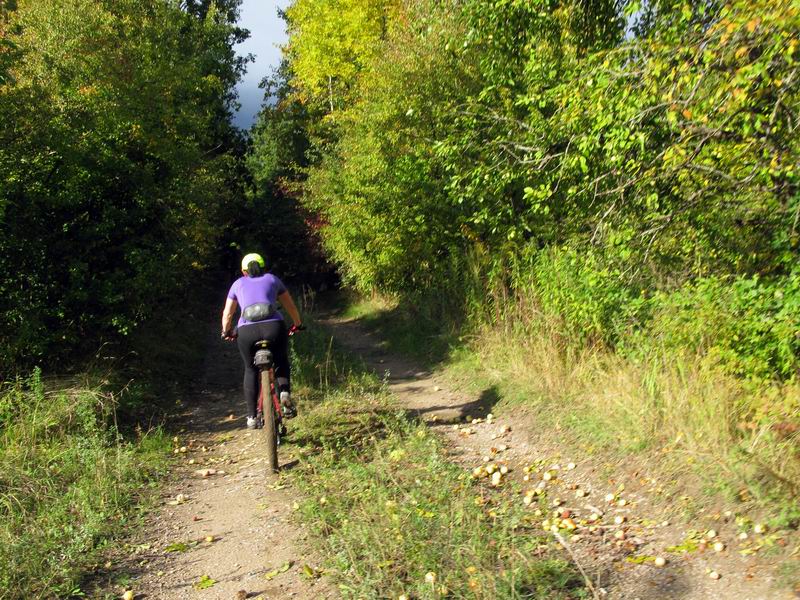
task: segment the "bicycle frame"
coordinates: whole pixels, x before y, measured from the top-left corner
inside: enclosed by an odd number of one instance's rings
[[[274,371],[274,362],[272,353],[269,349],[270,341],[262,340],[256,343],[256,350],[253,363],[259,371],[259,397],[257,419],[260,414],[260,419],[263,425],[267,448],[267,459],[270,470],[275,473],[279,468],[277,449],[280,439],[282,414],[275,384]],[[265,405],[264,397],[268,392],[273,402]]]
[[[269,369],[268,371],[270,388],[269,392],[272,399],[273,405],[276,415],[276,419],[279,423],[282,419],[282,415],[279,398],[275,386],[274,369]],[[264,389],[259,380],[259,393],[257,407],[257,413],[263,415],[264,395]]]

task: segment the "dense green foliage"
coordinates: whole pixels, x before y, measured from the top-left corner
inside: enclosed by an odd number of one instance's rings
[[[325,23],[359,50],[348,71],[315,59],[333,43],[312,20],[326,2],[299,0],[287,11],[291,35],[287,53],[289,94],[319,114],[300,123],[309,139],[311,165],[301,176],[306,203],[324,218],[323,240],[346,278],[358,288],[400,294],[421,304],[437,297],[446,310],[484,303],[480,316],[501,314],[508,299],[536,304],[543,313],[561,321],[569,338],[635,353],[661,339],[669,346],[710,353],[735,373],[762,378],[795,378],[800,364],[800,307],[795,266],[800,258],[800,193],[798,183],[800,9],[790,0],[713,0],[698,2],[608,0],[586,3],[552,0],[448,3],[435,0],[384,3],[382,30],[344,28],[346,10],[329,16]],[[324,75],[348,89],[326,108],[321,83]],[[460,286],[479,293],[468,300],[439,292]],[[726,326],[710,329],[709,314]],[[287,118],[280,110],[264,119]],[[473,285],[476,270],[483,285]],[[423,301],[420,290],[434,292]]]
[[[0,53],[0,325],[0,368],[5,372],[38,359],[49,345],[48,360],[76,348],[96,349],[100,337],[128,332],[150,314],[162,299],[173,297],[209,260],[232,204],[239,202],[232,149],[238,142],[229,121],[234,85],[244,64],[231,47],[247,33],[234,27],[239,0],[176,2],[169,0],[22,0],[3,13]]]

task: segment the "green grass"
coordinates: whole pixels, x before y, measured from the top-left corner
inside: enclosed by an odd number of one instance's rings
[[[523,598],[585,598],[582,582],[574,568],[552,547],[553,541],[543,534],[531,511],[526,512],[518,494],[489,488],[484,481],[474,481],[464,469],[449,462],[437,436],[396,407],[378,380],[332,348],[321,331],[312,329],[297,341],[296,379],[303,415],[295,421],[292,438],[299,446],[301,463],[289,476],[298,483],[305,497],[297,513],[322,545],[322,555],[327,557],[326,569],[332,574],[345,598],[440,598],[504,599]]]
[[[332,306],[338,309],[340,317],[357,320],[369,331],[378,333],[386,345],[386,350],[412,357],[419,361],[421,367],[432,367],[448,358],[453,348],[457,347],[461,341],[456,334],[457,328],[454,322],[444,322],[413,307],[402,306],[395,300],[379,297],[359,298],[343,292],[332,302]]]
[[[29,380],[6,386],[0,393],[0,598],[65,598],[81,594],[80,585],[86,572],[98,558],[103,546],[127,521],[145,483],[158,473],[168,455],[168,440],[159,430],[142,433],[136,439],[122,440],[115,425],[115,398],[99,384],[90,382],[54,383],[44,384],[36,371]]]
[[[88,364],[71,365],[74,372],[71,376],[48,374],[46,378],[37,370],[29,378],[0,384],[0,600],[83,597],[98,585],[93,575],[107,548],[138,524],[166,467],[171,448],[166,428],[180,392],[192,381],[205,350],[206,327],[201,316],[208,293],[204,283],[203,294],[190,300],[193,317],[184,323],[191,328],[190,338],[201,342],[191,345],[165,344],[163,340],[172,338],[174,324],[166,320],[155,320],[143,325],[127,339],[103,346]]]

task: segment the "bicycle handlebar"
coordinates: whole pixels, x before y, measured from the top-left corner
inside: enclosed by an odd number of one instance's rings
[[[230,332],[223,331],[221,334],[221,339],[227,341],[232,341],[237,339],[238,335],[238,328],[236,328]],[[306,328],[304,324],[298,325],[293,325],[289,328],[288,332],[288,336],[294,336],[297,332],[305,330]]]

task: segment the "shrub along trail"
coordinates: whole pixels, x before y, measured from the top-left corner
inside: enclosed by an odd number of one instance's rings
[[[289,519],[297,492],[281,478],[267,477],[260,431],[249,431],[244,428],[243,403],[241,399],[239,355],[234,345],[220,342],[213,327],[210,331],[204,375],[196,390],[188,391],[183,403],[186,408],[180,433],[173,439],[175,458],[170,479],[163,485],[159,508],[153,511],[146,525],[110,562],[111,571],[105,593],[116,598],[130,588],[138,598],[173,600],[187,598],[208,599],[317,599],[339,597],[319,574],[317,559],[308,555],[304,531]],[[285,449],[280,464],[292,464],[292,458]]]
[[[751,523],[744,525],[737,515],[710,507],[697,509],[699,516],[689,522],[683,506],[654,501],[653,490],[661,486],[638,466],[603,463],[597,457],[579,456],[570,444],[556,445],[538,434],[535,424],[511,411],[487,420],[498,398],[490,389],[474,396],[455,390],[455,384],[442,375],[418,368],[412,361],[386,353],[379,335],[363,327],[359,322],[330,315],[323,321],[342,345],[362,357],[368,366],[388,378],[389,387],[400,403],[420,416],[444,439],[452,460],[480,479],[500,478],[499,486],[518,493],[517,503],[526,503],[538,523],[559,534],[552,536],[555,544],[560,537],[572,558],[591,578],[594,597],[653,599],[703,599],[774,600],[796,598],[798,593],[787,588],[792,576],[781,577],[798,559],[798,552],[783,548],[788,540],[771,532],[757,533]],[[504,466],[508,467],[508,474],[490,473]]]

